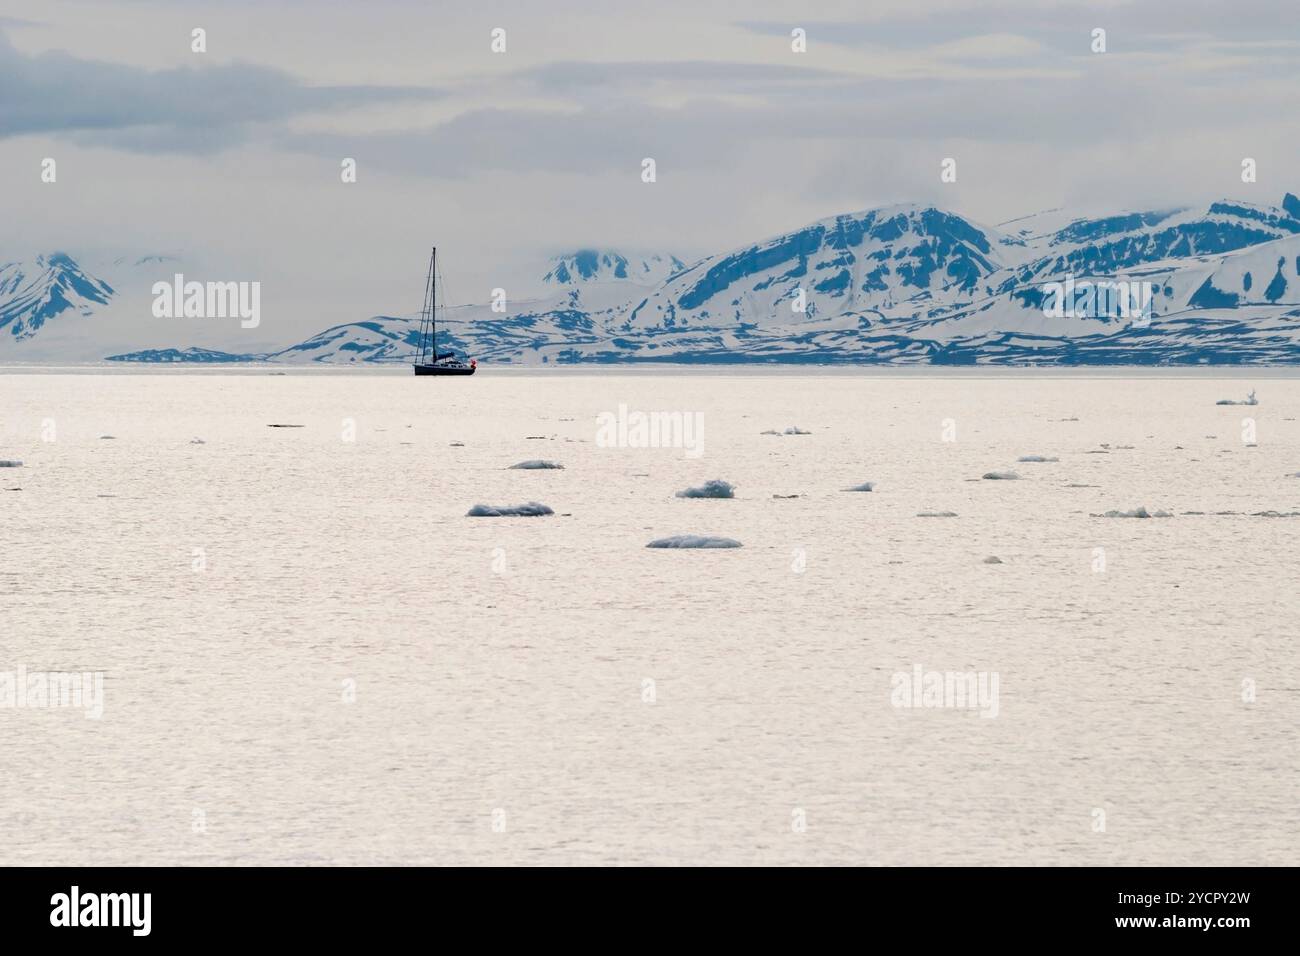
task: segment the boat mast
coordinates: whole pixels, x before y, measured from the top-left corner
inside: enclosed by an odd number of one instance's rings
[[[431,346],[433,361],[437,363],[436,324],[436,283],[437,279],[436,262],[436,245],[432,249],[430,271],[430,288],[431,300],[430,304],[431,314]]]
[[[436,246],[431,259],[428,274],[426,280],[426,290],[420,316],[419,343],[420,351],[419,364],[427,364],[430,341],[430,326],[432,319],[432,304],[434,273],[434,256],[436,256]]]

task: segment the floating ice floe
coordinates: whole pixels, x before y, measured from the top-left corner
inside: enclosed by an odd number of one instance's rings
[[[1020,476],[1016,473],[1011,471],[993,471],[983,474],[982,478],[985,480],[1019,480]]]
[[[100,440],[115,440],[116,436],[108,434],[98,436]]]
[[[7,468],[15,468],[23,466],[23,461],[15,459],[0,459],[0,467]]]
[[[811,434],[811,431],[803,429],[797,426],[790,426],[785,429],[783,434],[788,435],[807,435]]]
[[[564,466],[556,462],[545,460],[536,459],[523,461],[509,467],[512,470],[563,470]]]
[[[872,492],[874,489],[874,482],[870,482],[868,481],[852,487],[844,489],[844,491],[853,492]]]
[[[205,440],[200,438],[196,437],[191,439],[189,443],[192,444],[206,444]]]
[[[1215,405],[1242,405],[1253,406],[1258,404],[1255,390],[1252,389],[1245,400],[1222,399],[1217,401]]]
[[[525,504],[513,506],[490,506],[482,504],[476,504],[467,512],[467,516],[478,517],[525,516],[543,516],[555,514],[551,508],[538,502],[529,502]]]
[[[655,540],[648,543],[646,548],[695,549],[736,548],[742,547],[741,543],[736,540],[724,537],[683,534]]]
[[[1039,455],[1026,455],[1018,458],[1017,461],[1021,463],[1052,463],[1059,462],[1059,457],[1050,457]]]
[[[449,447],[464,447],[464,442],[454,441],[449,443]]]
[[[1000,564],[1005,563],[999,557],[995,556],[989,556],[983,559],[982,563],[987,564]]]
[[[798,494],[773,494],[772,497],[774,499],[796,499],[802,496]]]
[[[957,513],[952,511],[924,511],[917,513],[917,517],[958,517]]]
[[[761,432],[760,434],[765,435],[776,435],[778,436],[782,434],[780,430],[774,429],[768,429]]]
[[[1093,517],[1120,518],[1165,518],[1174,517],[1171,513],[1163,511],[1150,512],[1144,507],[1139,507],[1130,511],[1111,510],[1099,515],[1094,514]]]
[[[276,428],[299,428],[306,427],[302,424],[284,423],[273,423],[267,425],[267,427]]]
[[[1260,517],[1300,517],[1300,512],[1293,511],[1287,512],[1282,512],[1274,510],[1268,510],[1264,511],[1251,513],[1251,516]]]
[[[717,479],[707,480],[703,486],[691,487],[676,492],[675,496],[681,498],[734,498],[734,492],[735,486],[725,480]]]

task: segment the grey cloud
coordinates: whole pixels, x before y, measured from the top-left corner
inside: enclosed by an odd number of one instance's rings
[[[1051,146],[1069,152],[1106,144],[1127,149],[1170,136],[1202,136],[1207,143],[1235,136],[1247,144],[1255,127],[1271,124],[1287,107],[1290,86],[1261,80],[1274,65],[1243,65],[1260,83],[1243,74],[1230,84],[1178,83],[1179,65],[1117,59],[1103,63],[1084,57],[1073,71],[1034,79],[986,78],[975,84],[966,79],[870,79],[818,72],[791,74],[778,67],[767,72],[741,71],[747,83],[766,83],[765,94],[740,107],[696,86],[696,97],[675,108],[656,107],[639,99],[633,109],[621,101],[588,103],[577,109],[475,109],[433,128],[354,136],[285,133],[276,141],[285,148],[325,155],[356,155],[383,168],[420,176],[459,178],[486,172],[595,174],[622,171],[637,173],[642,157],[655,157],[661,174],[710,169],[789,148],[826,152],[828,159],[911,140],[935,144],[960,140],[1014,149],[1023,144]],[[592,71],[585,65],[555,64],[545,72],[550,79],[586,77],[595,89],[608,88],[598,78],[613,65]]]
[[[272,68],[242,63],[152,71],[130,66],[80,59],[57,51],[26,57],[0,32],[0,138],[26,134],[72,132],[87,140],[125,148],[158,152],[215,150],[245,139],[245,129],[253,124],[282,121],[300,114],[408,99],[427,99],[439,95],[431,89],[363,86],[309,87],[288,74]]]
[[[410,174],[454,178],[490,171],[585,174],[623,168],[638,176],[643,157],[652,157],[664,167],[697,168],[727,161],[754,133],[734,111],[708,106],[686,110],[596,108],[574,111],[486,109],[471,111],[431,129],[351,137],[334,134],[284,134],[279,141],[284,147],[325,155],[350,155],[385,168]]]
[[[669,61],[583,62],[563,61],[543,65],[511,74],[506,82],[546,92],[585,99],[590,96],[605,97],[615,91],[622,93],[645,93],[653,83],[668,83],[713,93],[763,93],[777,86],[806,86],[833,82],[843,74],[811,66],[736,62]]]
[[[1256,40],[1262,37],[1300,37],[1300,16],[1294,6],[1271,0],[1133,0],[1106,5],[1086,2],[1044,3],[1040,0],[974,0],[966,5],[944,4],[937,8],[918,4],[875,19],[869,14],[859,21],[824,21],[796,17],[793,21],[741,20],[736,25],[758,34],[788,36],[793,25],[807,29],[810,47],[819,42],[849,46],[873,44],[896,50],[921,49],[981,34],[1012,33],[1026,36],[1063,53],[1086,49],[1092,28],[1106,28],[1109,48],[1115,51],[1173,51],[1202,40]]]

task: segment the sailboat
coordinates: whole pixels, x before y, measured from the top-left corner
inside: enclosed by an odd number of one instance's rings
[[[437,328],[437,271],[435,246],[432,251],[426,285],[424,304],[420,314],[419,351],[413,372],[418,376],[427,375],[473,375],[478,364],[472,359],[468,364],[455,358],[455,352],[438,353],[436,340]]]

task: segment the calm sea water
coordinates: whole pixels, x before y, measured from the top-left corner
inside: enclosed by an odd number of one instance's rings
[[[6,374],[0,377],[0,456],[26,463],[0,472],[0,670],[103,672],[103,717],[88,720],[77,708],[0,707],[0,864],[565,863],[1161,864],[1300,863],[1298,517],[1253,515],[1299,510],[1300,384],[1293,378],[743,374],[492,374],[465,381],[362,374]],[[702,416],[700,457],[672,448],[601,447],[596,416],[622,407]],[[898,707],[897,680],[917,669],[997,677],[996,717],[971,707]],[[743,549],[646,550],[650,539],[678,533],[727,535]],[[556,510],[545,518],[466,518],[469,506],[537,500]],[[679,500],[673,492],[717,477],[737,485],[733,500]],[[1148,520],[1091,516],[1140,506],[1174,515]],[[509,470],[534,457],[562,462],[563,471]],[[1216,407],[1256,387],[1260,405]],[[763,435],[795,425],[810,435]],[[1020,481],[980,480],[1007,469]],[[1059,462],[1016,463],[1030,453]]]

